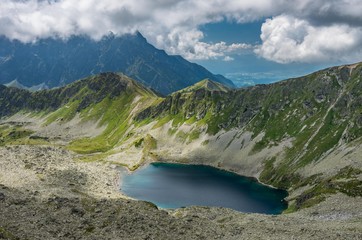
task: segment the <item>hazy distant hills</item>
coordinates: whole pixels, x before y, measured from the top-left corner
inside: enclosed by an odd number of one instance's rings
[[[24,86],[15,79],[15,80],[12,81],[8,83],[4,84],[7,87],[13,88],[24,89],[31,91],[37,91],[49,89],[49,88],[45,83],[41,83],[41,84],[29,87]]]
[[[232,82],[220,75],[214,75],[203,67],[199,65],[189,62],[180,56],[171,56],[165,53],[165,51],[157,49],[147,42],[147,40],[139,33],[132,35],[126,35],[119,37],[110,35],[97,42],[85,37],[73,37],[66,42],[58,39],[44,39],[32,44],[24,44],[17,41],[11,41],[5,38],[0,38],[0,84],[5,84],[16,80],[18,84],[30,87],[42,84],[51,87],[49,88],[66,85],[78,79],[103,72],[121,72],[165,95],[192,85],[201,80],[207,78],[223,84],[230,87],[234,86]]]

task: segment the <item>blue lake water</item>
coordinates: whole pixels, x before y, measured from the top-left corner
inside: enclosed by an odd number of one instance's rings
[[[124,174],[122,181],[121,191],[127,195],[136,199],[149,201],[162,208],[176,208],[194,205],[201,206],[215,206],[231,208],[243,212],[247,212],[271,214],[279,214],[287,208],[287,203],[283,200],[287,195],[287,191],[276,189],[260,184],[256,180],[208,166],[161,163],[153,163],[130,174]]]

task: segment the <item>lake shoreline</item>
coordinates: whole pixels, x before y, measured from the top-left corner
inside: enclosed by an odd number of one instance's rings
[[[290,194],[290,192],[289,191],[285,189],[281,189],[269,184],[262,182],[259,177],[255,176],[248,176],[240,174],[239,172],[232,169],[231,168],[227,168],[213,164],[209,164],[192,162],[185,162],[174,160],[170,160],[172,161],[149,161],[144,163],[138,167],[134,169],[130,169],[130,168],[123,166],[119,166],[127,172],[127,174],[132,174],[138,170],[142,169],[153,163],[167,163],[176,164],[187,165],[204,166],[213,167],[220,170],[228,172],[233,173],[239,176],[251,179],[264,186],[278,190],[283,190],[287,192],[289,194],[283,199],[289,207],[289,203],[288,198]],[[134,200],[138,200],[129,196],[121,190],[122,181],[118,187],[118,188],[122,195],[124,195],[129,198]],[[284,214],[283,212],[280,214]]]
[[[102,162],[83,162],[79,160],[79,156],[62,148],[46,146],[9,146],[0,148],[0,209],[2,213],[0,217],[0,234],[5,233],[17,239],[68,239],[68,235],[78,239],[89,239],[90,235],[98,239],[128,239],[130,235],[137,239],[153,238],[155,239],[176,238],[182,235],[186,239],[223,239],[263,239],[267,238],[278,239],[289,239],[298,234],[299,239],[360,239],[362,230],[360,220],[362,216],[359,210],[362,203],[362,197],[352,198],[340,193],[329,197],[323,202],[313,207],[288,214],[273,215],[241,213],[230,209],[218,207],[191,207],[175,209],[158,209],[152,204],[142,201],[135,201],[122,194],[117,187],[122,181],[117,179],[120,173],[115,165]]]
[[[137,171],[124,176],[125,185],[122,187],[122,193],[132,198],[136,199],[149,201],[155,204],[161,208],[170,208],[175,209],[187,206],[210,206],[231,208],[240,212],[249,213],[280,214],[289,206],[285,199],[288,195],[287,191],[268,187],[260,183],[254,178],[240,175],[233,172],[211,166],[199,164],[184,164],[164,162],[154,162],[145,165]],[[211,196],[207,198],[203,196]]]

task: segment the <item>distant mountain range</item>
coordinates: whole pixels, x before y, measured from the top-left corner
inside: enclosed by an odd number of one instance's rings
[[[21,89],[25,89],[31,91],[37,91],[49,89],[49,88],[45,83],[41,83],[41,84],[30,87],[27,87],[23,85],[16,80],[14,80],[12,81],[3,85],[7,86],[5,87],[9,87]]]
[[[170,56],[165,51],[157,49],[149,43],[138,31],[134,36],[130,34],[119,37],[112,34],[97,42],[92,40],[87,37],[75,36],[66,41],[58,39],[42,39],[35,43],[24,44],[18,41],[11,41],[3,37],[0,38],[0,84],[8,84],[15,80],[17,86],[33,87],[38,85],[53,87],[63,86],[78,79],[103,72],[121,72],[162,94],[166,95],[194,84],[199,81],[207,78],[233,88],[233,82],[220,75],[213,74],[203,67],[197,64],[189,62],[180,56]]]

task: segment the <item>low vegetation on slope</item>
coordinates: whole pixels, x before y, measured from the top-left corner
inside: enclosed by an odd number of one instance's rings
[[[0,116],[8,116],[16,113],[20,111],[34,114],[46,117],[45,126],[56,122],[61,124],[71,120],[77,115],[84,121],[95,121],[101,126],[107,126],[104,132],[95,138],[91,139],[80,139],[75,141],[70,144],[69,148],[80,153],[84,153],[103,152],[109,150],[122,138],[130,123],[134,109],[149,106],[152,102],[158,98],[154,92],[125,76],[120,74],[109,73],[106,73],[81,80],[61,88],[51,90],[47,90],[31,93],[27,91],[13,88],[7,88],[0,86]]]

